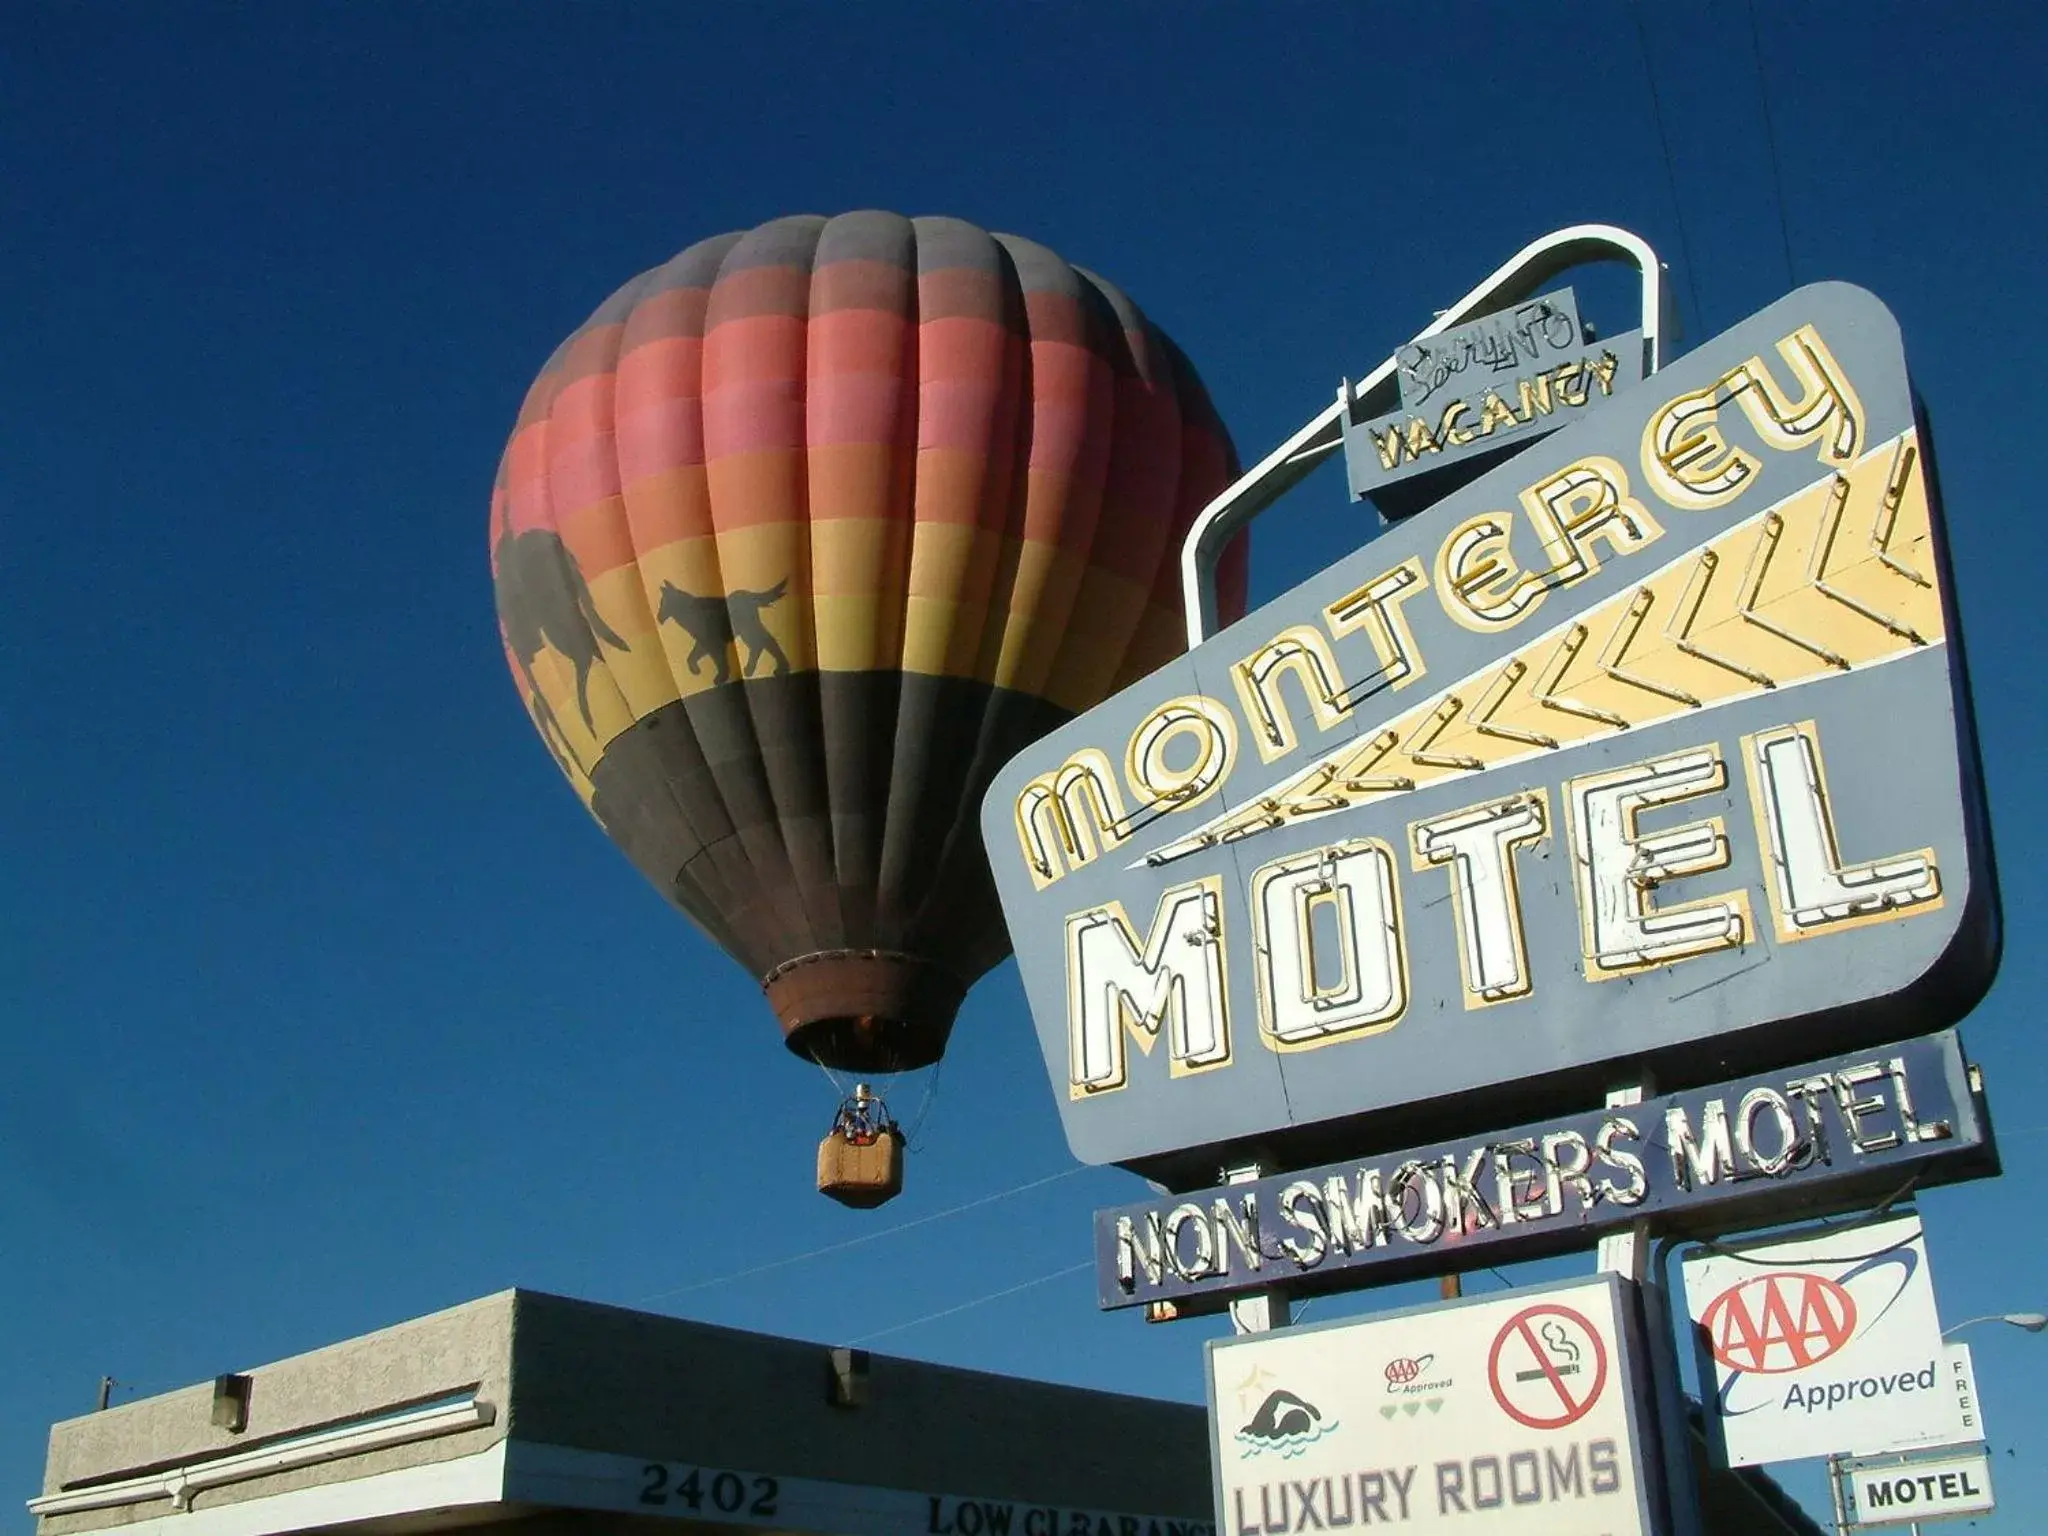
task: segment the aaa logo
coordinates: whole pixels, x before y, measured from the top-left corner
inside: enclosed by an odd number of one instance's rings
[[[1426,1354],[1418,1358],[1406,1357],[1390,1360],[1383,1371],[1390,1390],[1414,1382],[1433,1361],[1433,1354]]]
[[[1713,1298],[1701,1317],[1714,1358],[1727,1369],[1750,1374],[1775,1374],[1803,1369],[1830,1357],[1847,1344],[1856,1331],[1857,1308],[1849,1292],[1833,1278],[1787,1270],[1741,1282]]]

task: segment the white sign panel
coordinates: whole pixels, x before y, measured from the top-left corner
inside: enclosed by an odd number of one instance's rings
[[[1880,1526],[1931,1521],[1989,1512],[1995,1508],[1988,1450],[1980,1446],[1879,1466],[1852,1466],[1846,1473],[1853,1527]]]
[[[1713,1402],[1727,1466],[1739,1466],[1836,1454],[1870,1454],[1957,1443],[1977,1433],[1965,1420],[1946,1347],[1942,1341],[1920,1221],[1911,1217],[1717,1251],[1695,1250],[1683,1263],[1690,1316],[1699,1327],[1716,1384]]]
[[[1955,1393],[1963,1432],[1958,1438],[1962,1442],[1988,1439],[1979,1402],[1971,1354],[1967,1344],[1953,1343],[1946,1345],[1946,1357],[1950,1383]]]
[[[1606,1276],[1363,1318],[1210,1342],[1207,1367],[1220,1536],[1284,1536],[1378,1523],[1444,1527],[1515,1536],[1650,1536],[1655,1529],[1641,1458],[1645,1453],[1634,1357],[1619,1280]]]

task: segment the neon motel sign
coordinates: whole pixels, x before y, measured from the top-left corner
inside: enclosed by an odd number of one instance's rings
[[[1894,324],[1869,294],[1831,283],[1800,291],[1389,533],[1026,751],[999,776],[984,806],[984,831],[1071,1141],[1084,1159],[1126,1162],[1623,1058],[1645,1062],[1713,1037],[1747,1036],[1719,1059],[1754,1067],[1949,1022],[1980,995],[1995,962],[1995,910],[1975,871],[1984,827],[1944,569],[1939,506]]]

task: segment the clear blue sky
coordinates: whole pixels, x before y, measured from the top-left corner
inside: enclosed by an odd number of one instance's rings
[[[1073,1169],[1011,966],[971,996],[901,1200],[876,1217],[839,1211],[809,1184],[833,1090],[783,1052],[756,988],[657,899],[577,806],[519,710],[495,637],[483,526],[494,465],[524,388],[555,343],[620,281],[701,237],[792,211],[946,212],[1031,236],[1120,282],[1195,359],[1247,459],[1261,454],[1528,237],[1585,218],[1632,226],[1671,258],[1691,338],[1722,330],[1800,281],[1851,279],[1894,308],[1936,427],[2000,849],[2009,934],[2002,980],[1967,1028],[2007,1135],[2008,1177],[1926,1201],[1945,1317],[2048,1305],[2048,1064],[2039,1048],[2045,614],[2037,530],[2048,33],[2040,6],[1757,6],[1784,186],[1782,235],[1746,10],[1733,0],[1642,8],[1672,154],[1661,154],[1635,18],[1623,4],[1509,5],[55,5],[14,6],[0,68],[0,468],[6,932],[0,1143],[0,1522],[23,1529],[49,1421],[89,1408],[101,1373],[148,1392],[273,1359],[514,1284],[834,1340],[983,1368],[1196,1400],[1205,1323],[1158,1328],[1095,1312],[1085,1272],[897,1329],[1087,1259],[1089,1213],[1140,1188],[1127,1174],[1089,1169],[840,1254],[728,1283],[681,1289]],[[2008,1531],[2048,1521],[2048,1341],[2001,1329],[1974,1336]],[[1254,596],[1278,593],[1365,537],[1371,521],[1324,475],[1259,526]]]

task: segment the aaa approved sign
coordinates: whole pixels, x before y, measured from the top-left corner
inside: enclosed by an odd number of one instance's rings
[[[1682,1268],[1688,1305],[1715,1389],[1708,1407],[1728,1466],[1739,1466],[1834,1454],[1872,1454],[1960,1442],[1976,1432],[1965,1413],[1940,1333],[1926,1249],[1918,1219],[1908,1217],[1763,1243],[1689,1253]]]
[[[1277,1536],[1385,1523],[1530,1536],[1579,1536],[1588,1531],[1646,1536],[1654,1530],[1641,1460],[1649,1442],[1638,1404],[1637,1354],[1620,1281],[1604,1276],[1334,1323],[1210,1342],[1207,1360],[1216,1495],[1220,1536]]]

